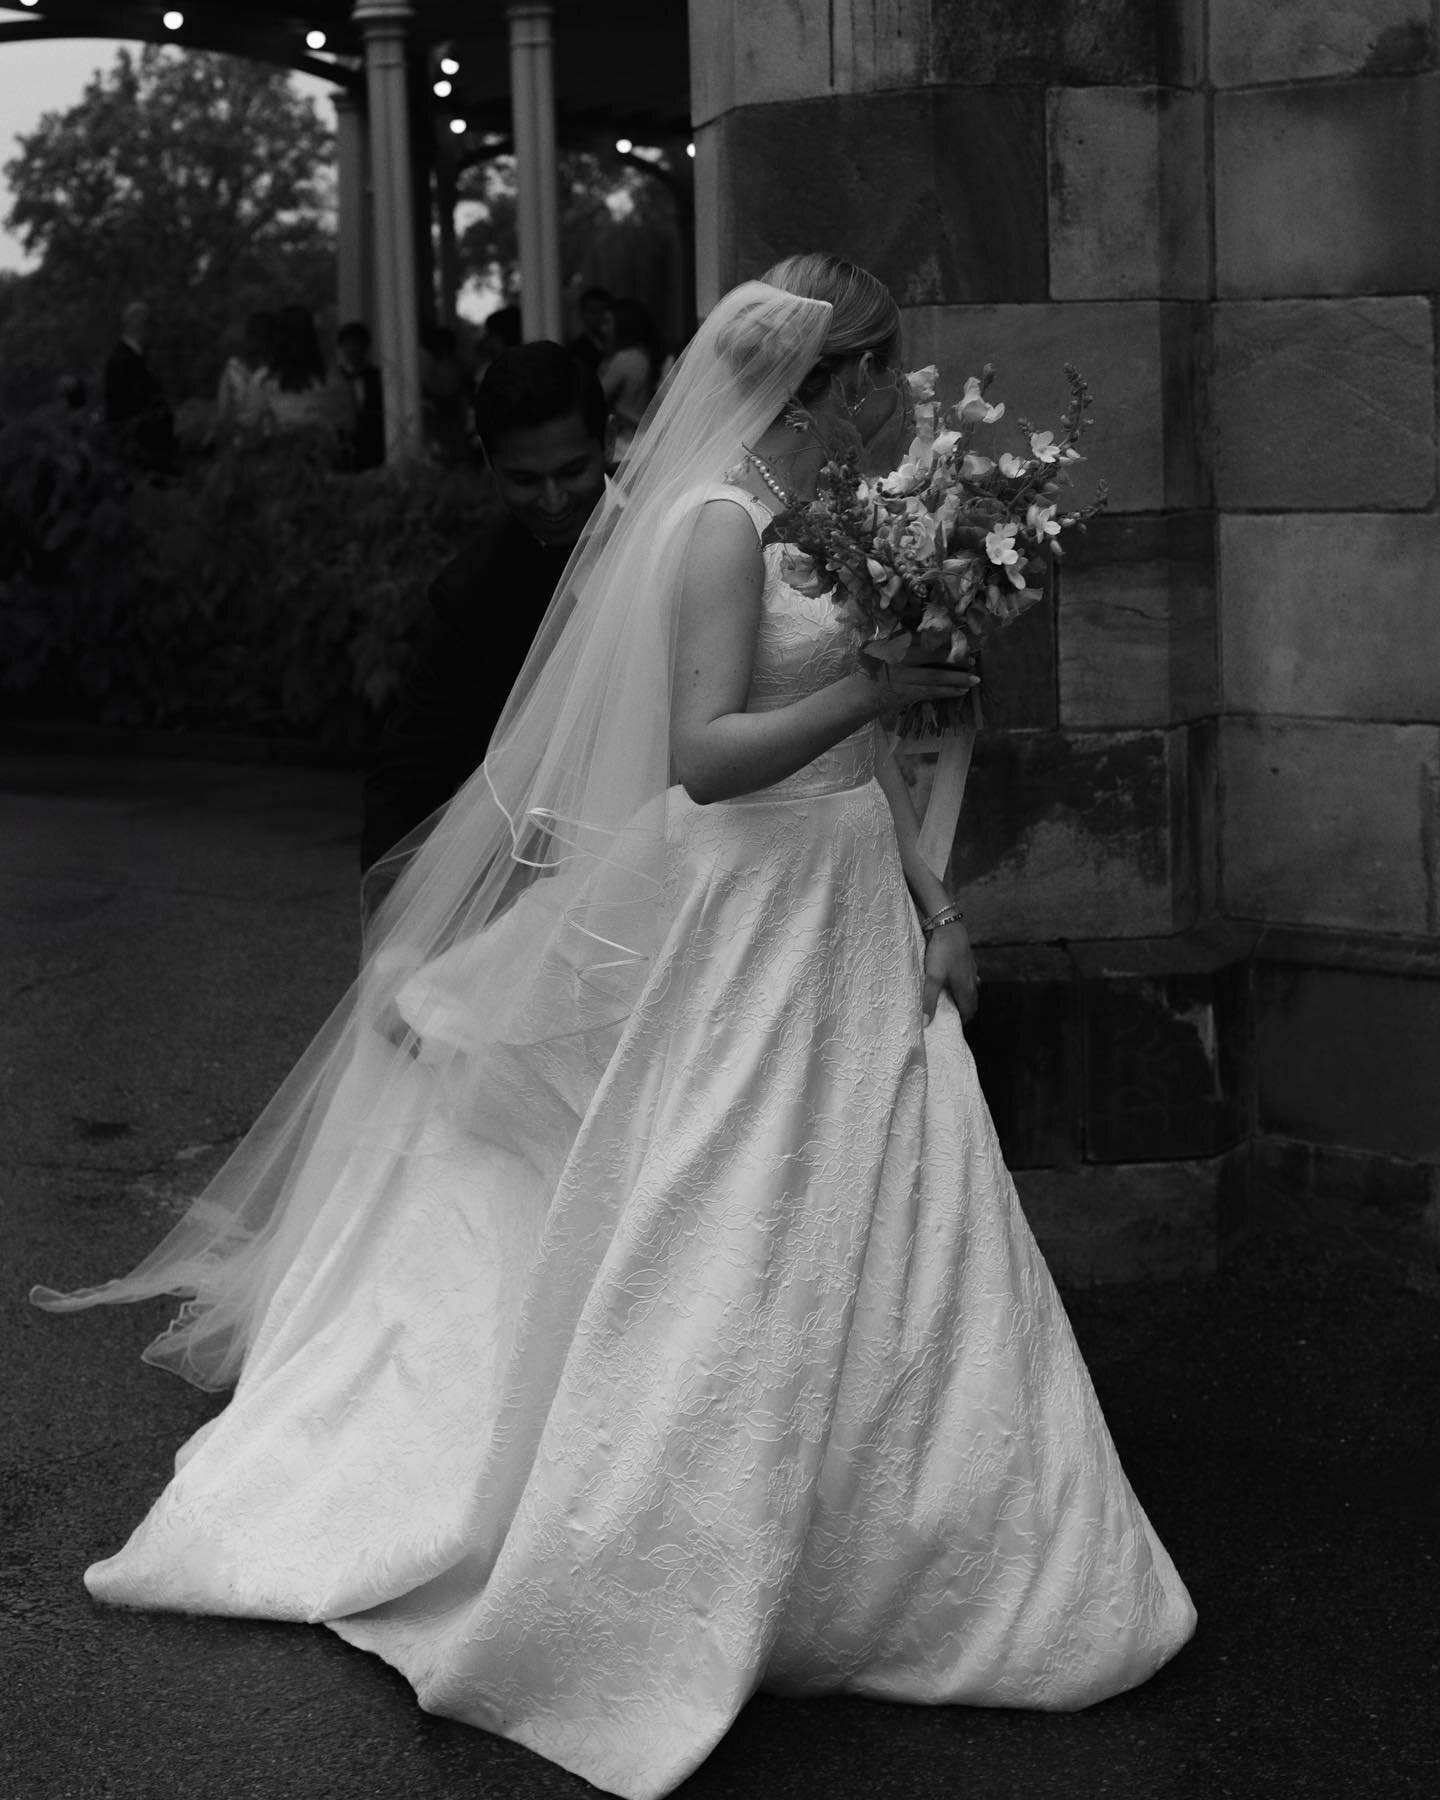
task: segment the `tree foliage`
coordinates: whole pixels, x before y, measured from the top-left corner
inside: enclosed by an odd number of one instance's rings
[[[315,307],[328,300],[333,282],[330,130],[284,72],[232,57],[145,45],[137,54],[123,47],[109,70],[97,73],[74,108],[45,115],[4,170],[14,197],[7,222],[41,263],[0,322],[5,363],[53,374],[92,359],[117,330],[115,313],[127,298],[145,298],[157,309],[155,360],[181,394],[210,386],[219,367],[221,337],[244,312],[293,300]]]
[[[658,313],[660,293],[668,277],[676,228],[675,206],[661,181],[619,158],[587,150],[568,150],[559,157],[561,277],[572,286],[592,281],[619,282],[622,290],[649,289],[639,295]],[[520,288],[516,173],[514,156],[500,156],[472,166],[463,173],[459,189],[462,208],[470,215],[458,239],[463,273],[515,300]],[[630,279],[616,273],[635,270]]]

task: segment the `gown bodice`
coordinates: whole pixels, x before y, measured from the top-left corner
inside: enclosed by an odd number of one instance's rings
[[[774,543],[763,545],[765,576],[746,711],[754,713],[778,709],[841,678],[855,667],[855,652],[850,631],[837,616],[829,595],[806,595],[784,580],[785,545]],[[871,778],[874,768],[874,732],[867,724],[785,779],[741,797],[739,803],[803,798],[855,788]],[[762,534],[772,516],[764,505],[741,488],[727,483],[712,495],[741,504]]]

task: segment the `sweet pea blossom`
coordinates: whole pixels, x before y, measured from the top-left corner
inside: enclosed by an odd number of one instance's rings
[[[1019,528],[1018,524],[1012,521],[1002,524],[988,532],[985,539],[985,549],[991,563],[1001,567],[1019,564],[1019,553],[1015,541]]]
[[[1004,403],[990,404],[984,399],[980,377],[970,376],[966,381],[962,397],[954,409],[956,418],[962,425],[968,423],[993,424],[1003,417],[1005,410]]]
[[[925,403],[933,401],[936,396],[936,387],[939,377],[939,367],[933,363],[920,369],[907,373],[904,378],[911,398],[915,403]]]
[[[1042,431],[1031,435],[1030,444],[1033,455],[1041,462],[1048,464],[1080,460],[1079,453],[1068,445],[1057,444],[1052,431]]]
[[[1027,473],[1028,465],[1025,460],[1009,452],[1003,452],[998,459],[998,464],[1001,474],[1008,479],[1020,479]]]
[[[1056,518],[1057,508],[1053,505],[1043,507],[1033,503],[1027,510],[1026,521],[1027,528],[1042,544],[1049,539],[1058,538],[1062,527]]]

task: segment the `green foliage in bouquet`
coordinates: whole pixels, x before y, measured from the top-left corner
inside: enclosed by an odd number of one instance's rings
[[[335,473],[333,447],[324,433],[288,436],[257,450],[228,452],[190,466],[176,483],[154,483],[132,473],[83,427],[51,412],[29,416],[0,432],[0,684],[30,710],[130,724],[289,736],[348,753],[363,751],[393,695],[424,620],[424,587],[476,525],[487,503],[476,472],[421,464],[354,475]]]

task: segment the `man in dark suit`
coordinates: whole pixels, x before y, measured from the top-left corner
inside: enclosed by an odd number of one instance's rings
[[[362,320],[353,320],[342,325],[336,335],[337,363],[335,381],[344,388],[345,402],[340,411],[344,420],[341,430],[343,461],[348,470],[359,471],[380,466],[385,460],[385,422],[381,372],[371,359],[372,334]]]
[[[485,373],[475,401],[475,426],[489,465],[498,502],[494,516],[431,584],[428,629],[366,773],[361,854],[367,912],[390,885],[377,861],[443,806],[482,762],[494,727],[566,563],[605,486],[606,408],[598,380],[557,343],[537,342],[501,354]]]
[[[172,470],[176,451],[173,413],[160,383],[146,361],[145,352],[151,317],[150,308],[142,302],[131,302],[122,315],[122,336],[107,358],[103,378],[103,408],[105,421],[123,452],[146,467],[163,473]]]

